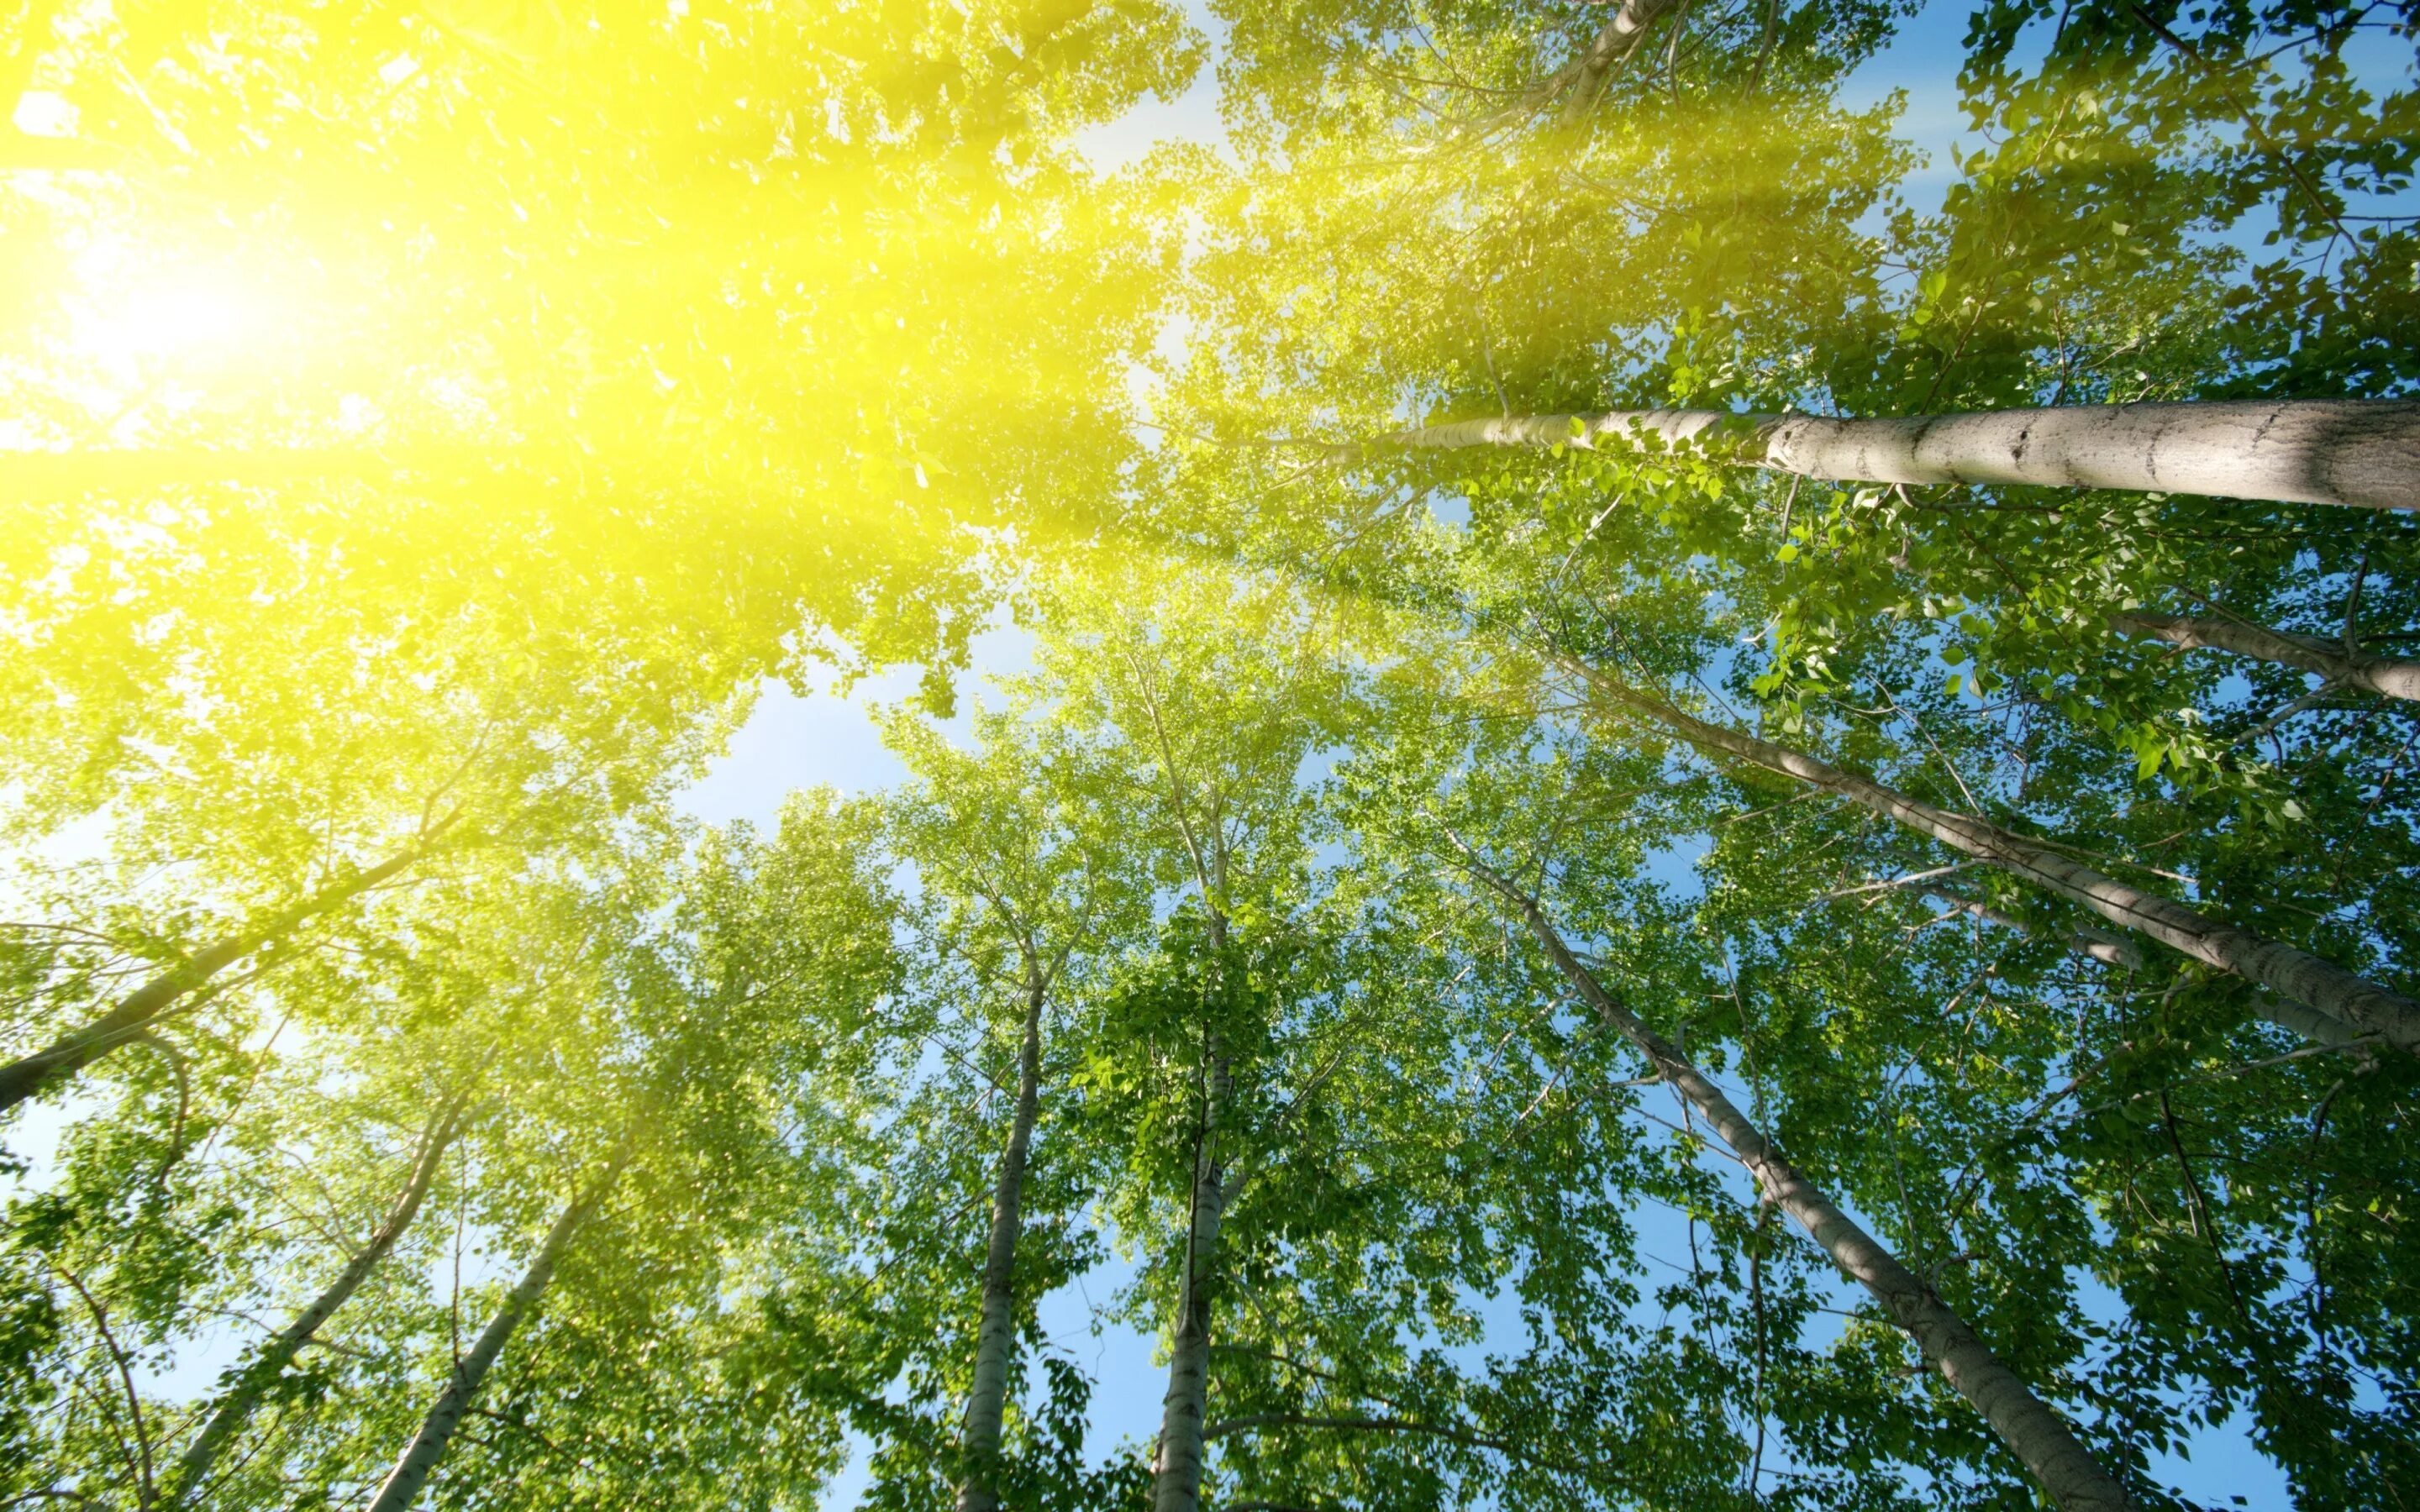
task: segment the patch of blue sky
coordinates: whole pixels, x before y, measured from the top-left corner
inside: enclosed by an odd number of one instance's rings
[[[1075,146],[1096,171],[1111,172],[1140,161],[1160,146],[1180,144],[1206,148],[1232,158],[1227,131],[1219,112],[1218,68],[1229,29],[1202,0],[1187,0],[1183,7],[1187,23],[1206,43],[1204,57],[1187,86],[1172,97],[1148,96],[1117,119],[1089,127],[1076,134]]]

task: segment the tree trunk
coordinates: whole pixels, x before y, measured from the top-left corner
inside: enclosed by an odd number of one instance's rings
[[[217,942],[136,988],[104,1014],[36,1052],[0,1068],[0,1115],[33,1096],[54,1081],[72,1075],[174,1009],[185,996],[227,967],[267,945],[282,939],[299,926],[385,881],[424,857],[428,848],[424,843],[325,888],[259,928]]]
[[[2341,1047],[2360,1042],[2363,1038],[2333,1018],[2269,992],[2257,992],[2251,1000],[2254,1012],[2266,1021],[2316,1043]],[[2143,964],[2140,950],[2126,937],[2081,925],[2068,933],[2061,941],[2069,950],[2128,969],[2140,969]],[[1926,894],[1987,921],[2038,938],[2051,937],[2051,932],[1941,886],[1909,882]]]
[[[1609,701],[1660,721],[1703,750],[1725,753],[1848,798],[1918,833],[2028,880],[2213,967],[2272,989],[2335,1020],[2357,1035],[2374,1033],[2409,1053],[2420,1054],[2420,1004],[2305,951],[2210,919],[2183,904],[2115,880],[2039,842],[1981,820],[1907,797],[1869,779],[1781,746],[1696,718],[1574,660],[1562,662]]]
[[[2058,939],[2068,950],[2128,969],[2139,969],[2143,964],[2140,951],[2131,941],[2098,930],[2078,927]],[[2051,932],[1937,884],[1922,887],[1922,891],[1958,910],[2013,932],[2036,938],[2052,937]]]
[[[1173,1343],[1156,1469],[1153,1512],[1197,1512],[1203,1472],[1215,1256],[1230,1189],[1217,1151],[1218,1122],[1232,1090],[1232,1063],[1214,1038],[1204,1097],[1204,1110],[1196,1141],[1189,1222],[1177,1330]]]
[[[1198,1512],[1204,1467],[1215,1257],[1224,1214],[1233,1190],[1217,1152],[1219,1124],[1232,1092],[1232,1064],[1219,1035],[1213,1031],[1204,1051],[1208,1061],[1202,1119],[1197,1131],[1184,1273],[1181,1278],[1178,1326],[1171,1349],[1170,1382],[1163,1399],[1163,1422],[1155,1462],[1154,1512]],[[1227,864],[1223,845],[1214,842],[1210,869],[1202,874],[1211,944],[1218,958],[1217,980],[1223,985],[1228,932],[1223,905]]]
[[[1154,1453],[1153,1512],[1198,1512],[1205,1461],[1204,1432],[1208,1397],[1213,1286],[1218,1240],[1233,1187],[1222,1171],[1218,1148],[1218,1128],[1231,1096],[1233,1066],[1218,1022],[1204,1025],[1202,1108],[1195,1137],[1188,1219],[1169,1383],[1163,1398],[1163,1424]],[[1205,833],[1198,835],[1187,816],[1186,790],[1156,703],[1148,704],[1171,801],[1171,811],[1202,893],[1221,1009],[1225,1006],[1228,857],[1218,801],[1214,799]]]
[[[502,1350],[540,1302],[569,1241],[601,1203],[628,1160],[627,1141],[602,1171],[556,1220],[524,1274],[480,1334],[472,1350],[457,1365],[416,1435],[370,1504],[366,1512],[406,1512],[413,1504]]]
[[[227,1391],[180,1461],[177,1483],[159,1505],[167,1512],[191,1504],[209,1478],[217,1457],[244,1424],[261,1397],[317,1333],[348,1300],[389,1253],[416,1216],[446,1152],[465,1127],[468,1098],[457,1098],[425,1134],[406,1185],[365,1246],[287,1327],[269,1340],[234,1377]]]
[[[1032,1134],[1037,1116],[1041,1022],[1047,984],[1039,961],[1029,950],[1025,963],[1027,996],[1019,1059],[1017,1098],[1008,1145],[998,1178],[984,1281],[976,1362],[964,1424],[964,1467],[955,1503],[960,1512],[996,1512],[1001,1504],[998,1480],[1004,1398],[1015,1349],[1014,1261],[1020,1227],[1021,1190]]]
[[[1568,89],[1558,116],[1558,125],[1567,128],[1576,124],[1595,102],[1612,68],[1632,53],[1654,23],[1677,5],[1681,0],[1624,0],[1614,16],[1590,41],[1585,52],[1568,67]]]
[[[2124,634],[2161,640],[2189,649],[2213,649],[2287,666],[2321,676],[2331,682],[2408,701],[2420,701],[2420,661],[2362,653],[2318,637],[2288,633],[2225,618],[2122,613],[2109,617],[2112,627]]]
[[[1665,1081],[1694,1104],[1749,1170],[1762,1194],[1802,1226],[1844,1272],[1863,1285],[1917,1344],[1926,1361],[1978,1412],[2064,1512],[2125,1512],[2131,1504],[2122,1488],[2084,1449],[2062,1418],[2040,1400],[1937,1294],[1790,1165],[1727,1097],[1669,1044],[1614,999],[1574,955],[1535,902],[1465,851],[1472,872],[1516,908],[1560,974],[1606,1024],[1647,1056]]]
[[[2297,1002],[2266,993],[2254,995],[2253,1011],[2264,1020],[2318,1043],[2340,1047],[2353,1044],[2363,1039],[2336,1020]]]
[[[2363,1038],[2334,1019],[2300,1004],[2262,991],[2253,995],[2253,1011],[2262,1019],[2317,1043],[2342,1047],[2359,1041]],[[2143,964],[2139,949],[2128,939],[2086,927],[2080,927],[2069,933],[2063,942],[2069,950],[2129,969],[2139,969]],[[2002,927],[2038,937],[2047,937],[2047,932],[2028,922],[1948,890],[1929,887],[1923,889],[1927,894]]]
[[[1625,410],[1467,421],[1421,427],[1330,449],[1330,460],[1348,463],[1375,453],[1486,446],[1646,446],[1816,478],[1877,483],[2078,486],[2380,508],[2420,509],[2420,400],[2217,401],[2213,402],[2066,407],[1863,420],[1685,409]]]

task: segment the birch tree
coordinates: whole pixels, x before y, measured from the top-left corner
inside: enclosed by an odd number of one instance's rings
[[[2409,1135],[2420,841],[2411,658],[2420,649],[2409,17],[2373,7],[1998,2],[1970,19],[1853,1],[1401,6],[1359,0],[845,8],[438,1],[367,13],[231,0],[207,7],[19,5],[0,55],[0,724],[1,1502],[805,1507],[854,1458],[871,1507],[1768,1507],[2196,1504],[2238,1489],[2334,1512],[2397,1504],[2418,1480]],[[898,792],[751,791],[756,823],[697,826],[774,746],[861,788],[832,697],[912,665],[914,711],[889,717]],[[1156,1427],[1120,1445],[1095,1365],[1135,1328],[1165,1350]],[[1090,1354],[1056,1328],[1081,1298],[1101,1331]],[[1926,118],[1954,69],[1961,142]]]
[[[1517,911],[1554,964],[1607,1025],[1641,1049],[1664,1078],[1675,1084],[1749,1167],[1765,1197],[1789,1212],[1843,1269],[1876,1295],[1947,1381],[1976,1407],[2061,1507],[2124,1507],[2132,1504],[2119,1485],[2092,1460],[2072,1433],[1931,1289],[1787,1163],[1721,1091],[1612,996],[1575,955],[1534,900],[1472,854],[1464,858],[1478,879]]]
[[[379,1226],[328,1285],[284,1328],[264,1343],[232,1378],[178,1462],[174,1481],[161,1504],[172,1506],[187,1503],[209,1482],[216,1460],[280,1375],[395,1247],[425,1204],[445,1155],[465,1129],[472,1088],[457,1095],[438,1111],[413,1149],[406,1182]]]
[[[1200,919],[1204,970],[1187,1182],[1162,1430],[1154,1457],[1154,1505],[1167,1512],[1199,1504],[1222,1226],[1247,1168],[1234,1124],[1236,1057],[1225,962],[1237,901],[1268,909],[1297,861],[1305,815],[1293,781],[1336,687],[1319,643],[1282,642],[1270,633],[1274,625],[1306,626],[1282,594],[1241,595],[1214,576],[1183,574],[1162,582],[1128,579],[1150,593],[1157,613],[1138,624],[1117,611],[1114,587],[1081,586],[1073,596],[1075,614],[1043,661],[1076,729],[1089,733],[1129,774],[1131,798],[1152,816],[1167,875],[1187,885]],[[1270,696],[1254,696],[1239,673],[1247,659],[1280,649],[1287,657]],[[1249,637],[1209,633],[1211,606],[1218,604]]]
[[[960,752],[926,725],[895,717],[887,736],[920,776],[919,790],[900,797],[894,813],[902,853],[915,860],[924,887],[948,912],[940,926],[950,949],[983,964],[980,991],[1007,993],[1014,999],[1011,1111],[991,1199],[971,1384],[966,1399],[957,1506],[992,1509],[1001,1505],[1003,1424],[1020,1328],[1034,1301],[1030,1281],[1020,1286],[1018,1257],[1029,1155],[1042,1113],[1046,1014],[1074,971],[1131,929],[1139,895],[1117,846],[1085,799],[1075,752],[1053,741],[1035,710],[1015,707],[977,717],[973,753]],[[1053,1044],[1051,1059],[1064,1065],[1068,1056]],[[1064,1025],[1070,1017],[1063,1004],[1052,1018]]]
[[[1975,485],[2094,487],[2393,509],[2420,509],[2420,404],[2398,400],[2284,400],[2108,406],[1850,420],[1707,410],[1645,410],[1511,417],[1434,424],[1338,448],[1329,456],[1344,462],[1392,450],[1448,450],[1476,446],[1590,449],[1609,444],[1694,453],[1726,463],[1823,480],[1894,485]]]
[[[604,1169],[590,1178],[545,1234],[524,1271],[467,1352],[456,1365],[418,1431],[369,1503],[375,1512],[398,1512],[415,1503],[504,1347],[542,1300],[566,1250],[612,1191],[628,1159],[627,1147],[617,1147],[606,1161]]]

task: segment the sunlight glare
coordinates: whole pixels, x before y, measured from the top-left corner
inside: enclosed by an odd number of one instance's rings
[[[22,93],[10,117],[12,126],[27,136],[52,138],[71,137],[74,133],[80,116],[76,107],[63,97],[52,91],[29,89]]]
[[[270,324],[270,301],[256,285],[223,268],[183,266],[121,271],[122,264],[85,281],[95,295],[76,320],[75,347],[104,365],[121,368],[169,359],[224,360],[261,337]]]

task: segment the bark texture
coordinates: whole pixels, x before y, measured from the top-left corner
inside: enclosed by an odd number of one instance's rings
[[[2212,649],[2288,666],[2323,677],[2330,682],[2403,700],[2420,701],[2420,660],[2369,655],[2320,638],[2286,632],[2223,618],[2126,613],[2111,616],[2111,626],[2123,634],[2156,639],[2190,649]]]
[[[1199,1512],[1206,1453],[1204,1432],[1208,1400],[1213,1289],[1217,1274],[1217,1249],[1224,1214],[1238,1184],[1220,1161],[1220,1128],[1232,1093],[1233,1064],[1217,1024],[1205,1026],[1201,1118],[1195,1133],[1189,1213],[1169,1384],[1163,1399],[1163,1423],[1154,1456],[1153,1512]],[[1188,815],[1187,792],[1155,701],[1149,707],[1171,800],[1171,810],[1201,890],[1222,999],[1224,995],[1228,929],[1228,855],[1218,797],[1212,799],[1208,824],[1198,833]]]
[[[1699,719],[1620,684],[1580,662],[1563,663],[1609,701],[1662,722],[1702,749],[1730,755],[1844,796],[1879,814],[2088,907],[2112,922],[2145,934],[2195,960],[2271,989],[2335,1021],[2355,1035],[2373,1034],[2408,1052],[2420,1055],[2420,1003],[2305,951],[2208,918],[2189,906],[2113,879],[2041,843],[1970,815],[1953,812],[1895,792],[1871,779],[1768,741]]]
[[[482,1385],[487,1373],[518,1329],[537,1307],[571,1239],[601,1204],[628,1160],[626,1145],[555,1221],[527,1270],[454,1370],[414,1438],[370,1504],[367,1512],[405,1512],[412,1505]]]
[[[1623,410],[1466,421],[1416,428],[1330,451],[1333,460],[1351,461],[1374,453],[1493,446],[1653,447],[1821,479],[1912,485],[1969,484],[2091,487],[2393,509],[2420,509],[2420,400],[2296,400],[2084,406],[1874,419],[1847,419],[1685,409]]]
[[[180,1460],[176,1485],[159,1504],[166,1512],[195,1504],[221,1453],[245,1423],[266,1391],[386,1257],[419,1212],[443,1157],[466,1124],[467,1101],[458,1099],[433,1122],[421,1143],[405,1186],[366,1244],[287,1327],[270,1339],[240,1371]]]
[[[1570,950],[1536,902],[1466,852],[1472,872],[1515,908],[1560,974],[1606,1024],[1648,1057],[1666,1082],[1689,1100],[1746,1165],[1763,1195],[1795,1220],[1845,1273],[1859,1282],[1917,1344],[1925,1359],[1978,1412],[2064,1512],[2124,1512],[2131,1504],[2121,1486],[2085,1450],[2063,1419],[2040,1399],[1936,1293],[1796,1170],[1735,1105],[1671,1045],[1615,999]]]
[[[325,888],[256,929],[221,940],[145,982],[99,1017],[37,1051],[0,1068],[0,1115],[30,1098],[56,1080],[72,1075],[177,1007],[189,995],[237,962],[284,938],[299,926],[393,877],[425,856],[426,846],[405,852]]]
[[[1216,1277],[1216,1253],[1225,1209],[1233,1192],[1218,1150],[1218,1121],[1232,1091],[1232,1066],[1221,1047],[1212,1044],[1203,1111],[1196,1141],[1191,1205],[1177,1333],[1173,1342],[1155,1475],[1153,1512],[1197,1512],[1205,1460],[1205,1425],[1210,1358],[1213,1285]]]
[[[2254,1011],[2265,1020],[2317,1043],[2346,1047],[2360,1041],[2362,1038],[2335,1020],[2301,1004],[2266,993],[2256,995],[2253,1004]]]
[[[1015,1350],[1015,1255],[1021,1224],[1021,1191],[1038,1104],[1041,1021],[1047,985],[1039,963],[1029,954],[1026,964],[1026,1002],[1019,1059],[1017,1097],[1009,1141],[998,1177],[983,1287],[976,1365],[963,1426],[965,1465],[955,1502],[960,1512],[996,1512],[1001,1504],[998,1477],[1005,1390]]]
[[[2122,968],[2140,969],[2143,961],[2139,949],[2129,940],[2095,929],[2080,928],[2067,933],[2059,941],[2070,950]],[[1935,885],[1923,887],[1926,894],[1975,917],[2013,932],[2040,939],[2050,933],[2038,926],[1942,886]]]
[[[1612,19],[1599,31],[1580,55],[1563,69],[1548,87],[1564,87],[1563,102],[1557,116],[1558,125],[1566,128],[1576,124],[1596,102],[1613,68],[1633,52],[1656,22],[1680,4],[1682,0],[1624,0]]]

